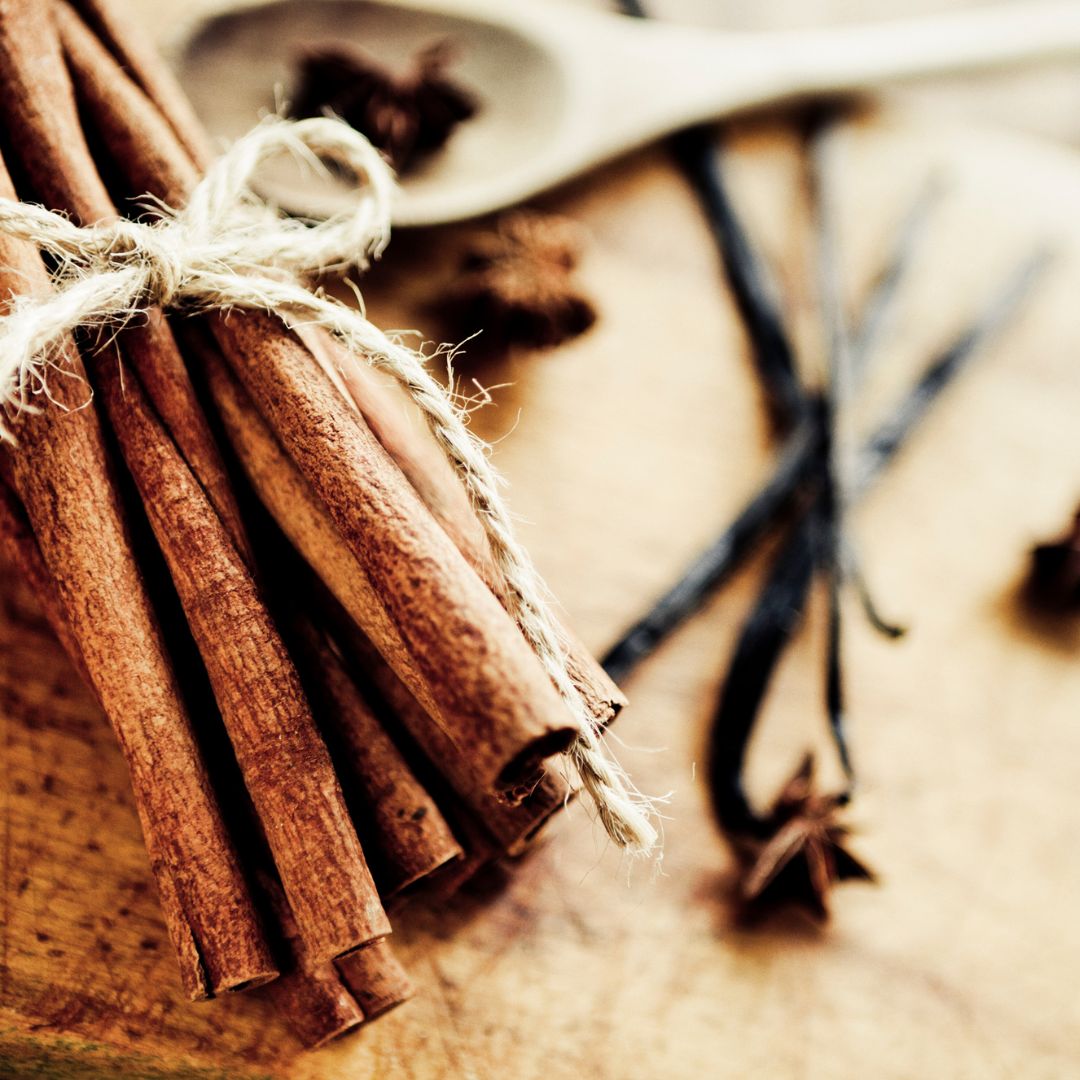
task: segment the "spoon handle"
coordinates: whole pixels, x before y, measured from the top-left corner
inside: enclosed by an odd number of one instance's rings
[[[718,118],[739,109],[809,94],[870,88],[892,81],[1035,61],[1080,56],[1080,3],[1075,0],[1033,0],[933,16],[857,26],[776,32],[718,32],[628,19],[610,20],[600,49],[592,53],[608,72],[607,139],[625,144],[633,128],[636,142],[693,123]]]
[[[791,94],[870,87],[889,81],[1032,61],[1080,56],[1080,4],[1071,0],[1037,0],[908,20],[867,25],[773,34],[764,48],[775,55],[775,92]]]

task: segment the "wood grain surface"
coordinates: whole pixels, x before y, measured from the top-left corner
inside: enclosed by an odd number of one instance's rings
[[[851,812],[854,850],[880,873],[880,886],[841,886],[829,926],[782,914],[753,929],[740,925],[728,900],[735,865],[713,827],[698,763],[727,655],[761,572],[751,566],[635,675],[626,688],[633,702],[617,723],[618,753],[645,792],[670,793],[662,863],[634,865],[609,848],[581,805],[560,816],[532,857],[447,905],[410,907],[394,920],[394,945],[419,990],[410,1004],[336,1044],[305,1055],[262,991],[194,1006],[184,1001],[161,921],[122,760],[107,726],[17,581],[5,573],[0,631],[0,712],[4,726],[0,1077],[237,1077],[542,1080],[980,1078],[1080,1076],[1080,797],[1080,623],[1032,621],[1015,601],[1029,546],[1061,530],[1080,495],[1080,157],[1051,143],[888,111],[850,123],[835,146],[844,268],[853,307],[866,294],[892,230],[930,174],[941,175],[945,192],[874,369],[860,422],[867,424],[966,321],[1001,278],[1039,244],[1051,243],[1058,255],[1021,315],[948,392],[852,522],[873,592],[884,611],[912,628],[898,644],[876,637],[848,597],[844,643],[859,791]],[[580,275],[601,316],[592,332],[560,350],[457,371],[494,389],[473,425],[492,440],[526,544],[586,645],[601,651],[727,522],[767,471],[771,441],[743,338],[694,198],[659,146],[619,162],[542,201],[580,224],[587,242]],[[757,118],[731,131],[728,170],[738,202],[774,272],[809,378],[821,367],[804,184],[796,135],[783,118]],[[776,678],[751,753],[751,789],[766,801],[808,745],[828,753],[823,704],[824,605],[820,598]],[[470,226],[398,236],[367,290],[369,311],[380,324],[437,332],[428,310]]]

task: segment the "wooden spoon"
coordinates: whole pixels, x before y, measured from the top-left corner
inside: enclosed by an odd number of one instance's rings
[[[425,225],[468,218],[516,203],[621,153],[681,127],[773,101],[876,86],[886,81],[1080,54],[1080,2],[1042,0],[868,26],[788,32],[718,32],[524,0],[285,0],[230,10],[200,24],[187,39],[179,77],[211,134],[233,140],[253,125],[261,110],[274,107],[276,87],[288,96],[295,83],[296,61],[305,47],[330,41],[353,43],[390,64],[403,62],[420,48],[450,38],[461,56],[453,75],[481,101],[475,117],[461,125],[447,145],[406,176],[393,220],[399,225]],[[293,163],[284,163],[266,175],[263,190],[290,210],[322,217],[349,207],[350,193],[342,183],[301,174]]]

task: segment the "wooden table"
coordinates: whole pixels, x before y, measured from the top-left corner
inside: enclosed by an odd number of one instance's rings
[[[582,805],[556,820],[543,847],[505,877],[441,907],[415,906],[395,920],[395,945],[420,990],[413,1002],[355,1035],[308,1055],[260,993],[193,1006],[183,1000],[149,874],[123,763],[109,730],[17,582],[4,575],[0,644],[0,706],[5,738],[0,1076],[387,1078],[623,1079],[1080,1077],[1080,655],[1080,623],[1033,621],[1015,602],[1030,545],[1061,530],[1080,494],[1080,156],[1051,144],[888,113],[850,126],[837,144],[844,266],[853,305],[866,292],[892,229],[930,173],[939,169],[948,187],[866,394],[866,423],[967,320],[1004,273],[1047,237],[1060,254],[1022,314],[948,393],[852,522],[876,599],[912,631],[898,644],[877,637],[847,598],[844,645],[859,792],[852,810],[853,848],[880,873],[880,886],[841,886],[828,927],[789,912],[747,929],[729,904],[734,864],[712,824],[698,764],[729,649],[761,576],[752,565],[630,680],[617,751],[644,792],[669,793],[663,862],[635,865],[607,846]],[[474,372],[495,399],[473,421],[496,449],[525,540],[576,630],[599,652],[726,523],[767,472],[771,440],[744,341],[694,198],[661,147],[624,159],[543,201],[581,223],[588,237],[580,276],[601,314],[593,332],[552,354],[517,356]],[[798,140],[783,119],[760,118],[733,131],[729,171],[739,204],[776,273],[808,373],[821,366]],[[822,703],[825,598],[817,595],[808,623],[779,671],[752,749],[751,789],[766,801],[808,745],[830,761]],[[460,247],[462,228],[402,238],[370,283],[369,311],[382,326],[425,326],[424,304]]]

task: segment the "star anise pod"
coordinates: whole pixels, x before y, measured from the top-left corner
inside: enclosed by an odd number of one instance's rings
[[[418,53],[404,73],[395,73],[358,50],[329,45],[311,51],[301,60],[300,87],[294,108],[298,117],[319,116],[330,110],[368,138],[388,159],[398,173],[406,171],[418,155],[441,147],[458,123],[474,115],[477,106],[473,97],[450,78],[446,71],[455,53],[448,42],[440,42]]]
[[[813,756],[808,754],[779,794],[768,819],[772,834],[763,841],[744,840],[738,845],[746,863],[740,886],[741,897],[750,910],[788,900],[804,903],[818,918],[827,919],[829,893],[835,882],[852,879],[875,881],[874,874],[843,846],[849,830],[836,819],[843,804],[842,796],[818,794],[814,782]]]
[[[460,341],[480,332],[479,338],[468,347],[473,355],[499,356],[515,345],[533,348],[552,348],[592,327],[597,314],[590,300],[580,292],[573,275],[581,253],[581,239],[575,223],[557,215],[528,210],[512,210],[501,215],[496,230],[479,231],[471,237],[463,256],[455,288],[437,304],[439,313],[445,318],[448,338]]]

